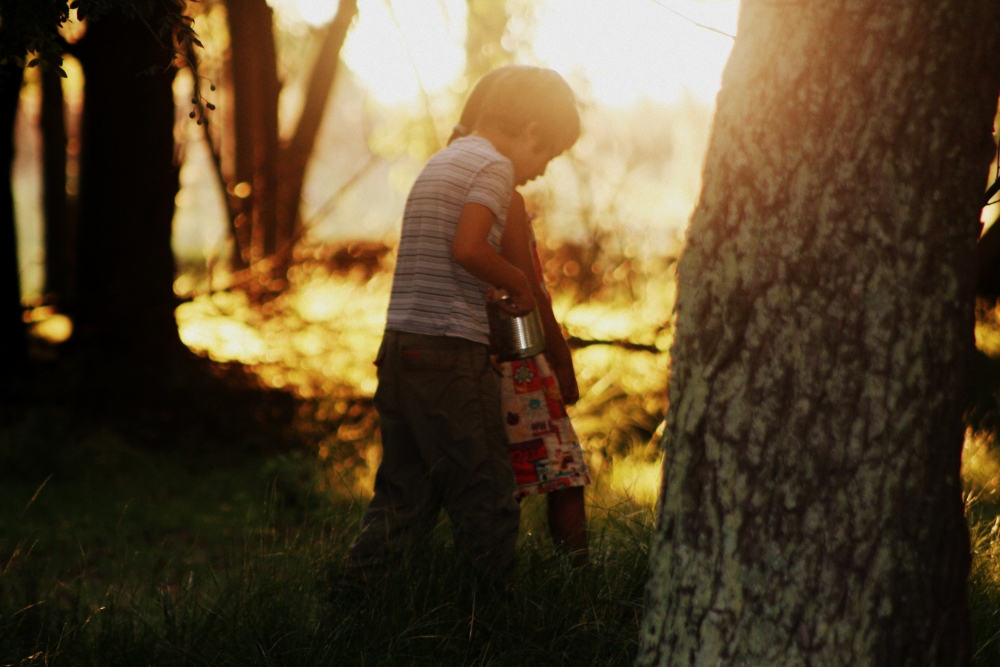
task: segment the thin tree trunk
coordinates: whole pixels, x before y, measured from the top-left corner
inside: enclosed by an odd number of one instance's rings
[[[27,361],[27,348],[21,301],[21,290],[12,186],[11,178],[14,153],[14,131],[23,72],[15,65],[11,64],[0,69],[0,265],[5,266],[0,287],[0,319],[0,337],[4,342],[0,347],[0,373],[7,373]]]
[[[174,161],[174,121],[172,52],[158,41],[154,32],[145,24],[116,12],[90,24],[86,37],[74,47],[86,75],[86,91],[81,132],[78,250],[78,339],[98,364],[126,360],[134,371],[136,362],[157,368],[187,351],[180,342],[173,312],[178,302],[173,291],[175,268],[171,245],[174,200],[179,186],[178,167]]]
[[[65,103],[62,86],[62,79],[58,72],[51,70],[42,72],[42,102],[40,122],[43,141],[43,201],[45,225],[45,283],[44,292],[49,299],[66,307],[69,297],[72,272],[71,256],[72,239],[68,212],[67,187],[67,134],[65,118]]]
[[[281,153],[278,220],[278,250],[285,260],[281,264],[286,268],[290,256],[290,246],[298,236],[300,223],[299,215],[302,189],[306,170],[327,105],[338,69],[340,52],[351,24],[357,13],[357,0],[340,0],[337,13],[332,22],[325,27],[322,42],[307,86],[305,103],[293,137]]]
[[[227,0],[231,53],[230,63],[233,87],[235,150],[235,183],[228,189],[233,190],[238,183],[248,183],[251,187],[250,194],[242,199],[242,218],[236,216],[240,226],[249,225],[249,251],[243,260],[249,265],[272,254],[276,247],[277,215],[278,103],[280,84],[277,75],[276,53],[273,32],[273,12],[264,0]]]
[[[965,585],[970,560],[959,473],[968,366],[973,350],[974,251],[998,94],[998,8],[996,2],[842,0],[831,2],[778,3],[744,0],[738,38],[727,66],[704,172],[704,186],[679,267],[679,294],[662,487],[638,665],[694,665],[815,666],[960,665],[968,661],[969,637]]]

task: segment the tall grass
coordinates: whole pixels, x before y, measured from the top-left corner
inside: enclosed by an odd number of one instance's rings
[[[171,577],[168,571],[130,571],[127,565],[107,580],[90,580],[82,573],[70,579],[47,577],[32,566],[30,552],[10,560],[0,579],[0,649],[4,664],[101,665],[189,664],[194,665],[509,665],[532,664],[627,665],[634,660],[646,567],[649,522],[611,521],[595,537],[591,562],[586,568],[573,568],[540,539],[525,539],[520,546],[518,578],[510,592],[479,587],[438,535],[424,551],[398,563],[386,580],[354,596],[338,593],[345,532],[300,529],[247,544],[241,560],[194,575],[194,570]]]
[[[0,506],[0,665],[524,665],[629,665],[635,657],[653,511],[598,484],[590,495],[591,558],[587,567],[575,568],[552,547],[545,524],[544,499],[526,500],[515,584],[507,591],[480,585],[453,553],[446,521],[438,526],[421,549],[402,558],[383,581],[364,589],[345,585],[341,563],[348,544],[357,531],[361,503],[319,492],[312,461],[302,456],[249,462],[239,467],[190,471],[182,458],[133,450],[126,455],[114,438],[91,438],[88,443],[70,442],[48,453],[57,473],[39,490],[39,479],[5,479],[7,498]],[[59,457],[80,461],[79,446],[86,450],[90,466],[63,467]]]

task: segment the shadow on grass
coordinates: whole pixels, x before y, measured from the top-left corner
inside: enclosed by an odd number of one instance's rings
[[[343,554],[357,531],[361,499],[331,499],[314,481],[315,462],[305,455],[192,460],[191,451],[165,452],[132,447],[112,433],[81,429],[58,411],[27,414],[3,424],[0,442],[0,665],[220,665],[395,665],[575,665],[632,665],[636,656],[652,521],[652,510],[626,500],[612,506],[614,495],[599,482],[590,491],[591,563],[577,570],[552,549],[545,525],[544,498],[525,501],[516,585],[502,594],[479,587],[454,556],[444,522],[430,536],[427,548],[398,564],[386,581],[348,599],[337,594]],[[973,564],[968,588],[973,627],[973,666],[1000,665],[1000,465],[967,451],[967,485]],[[992,440],[983,444],[983,453],[994,457]]]
[[[497,593],[477,585],[454,556],[444,521],[429,538],[427,547],[398,565],[386,581],[350,599],[338,597],[342,557],[357,528],[362,503],[318,494],[308,472],[315,467],[307,456],[289,456],[208,463],[191,462],[190,454],[131,448],[111,433],[81,433],[52,415],[37,415],[5,430],[0,441],[0,482],[5,490],[0,501],[0,665],[393,665],[631,665],[635,658],[652,513],[630,504],[593,512],[590,566],[575,569],[553,549],[544,526],[544,500],[528,501],[518,555],[518,577],[512,590]]]

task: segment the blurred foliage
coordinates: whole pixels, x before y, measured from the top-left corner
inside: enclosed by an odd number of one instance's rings
[[[0,6],[0,65],[13,61],[30,66],[61,69],[63,50],[59,34],[60,28],[71,19],[71,10],[75,12],[76,20],[95,21],[114,11],[123,11],[127,16],[141,19],[155,28],[162,43],[169,49],[173,39],[183,43],[187,38],[198,44],[198,39],[192,30],[190,18],[184,15],[185,3],[181,0],[70,0],[5,0]]]
[[[382,334],[391,286],[394,251],[373,242],[300,248],[289,276],[289,289],[271,301],[255,306],[238,290],[199,294],[177,308],[177,318],[182,340],[195,351],[223,364],[246,364],[267,386],[293,391],[298,401],[296,425],[334,486],[350,476],[355,492],[364,493],[377,462],[377,418],[370,401],[378,384],[373,363]],[[553,295],[554,309],[571,342],[582,397],[570,413],[593,466],[599,468],[607,460],[626,456],[635,449],[644,452],[644,460],[655,460],[659,452],[644,448],[664,416],[674,290],[674,257],[626,257],[584,246],[555,245],[551,250],[543,242],[541,256]],[[191,287],[200,283],[196,276],[184,282]]]

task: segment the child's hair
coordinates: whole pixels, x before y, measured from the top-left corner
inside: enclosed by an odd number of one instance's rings
[[[554,70],[529,66],[511,65],[493,70],[480,78],[467,99],[461,118],[448,142],[468,134],[478,127],[494,127],[509,135],[517,135],[532,121],[538,121],[541,136],[554,147],[567,150],[580,137],[580,119],[575,96],[566,81]]]

